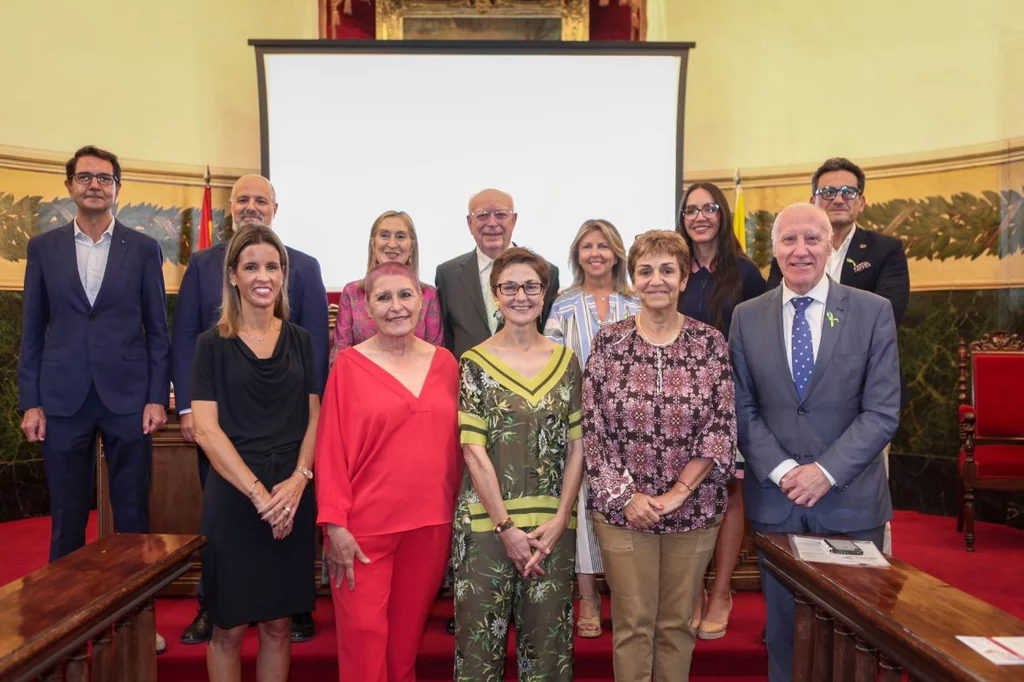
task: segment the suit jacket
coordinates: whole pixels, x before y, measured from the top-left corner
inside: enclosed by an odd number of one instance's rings
[[[736,307],[733,317],[729,343],[734,372],[739,449],[747,464],[744,488],[746,515],[753,521],[770,524],[783,522],[794,506],[768,474],[785,459],[795,459],[799,465],[818,462],[835,478],[835,484],[810,511],[832,530],[843,532],[876,528],[892,517],[892,507],[881,453],[897,429],[900,391],[896,328],[891,305],[885,298],[831,281],[825,311],[835,316],[834,325],[825,317],[811,380],[803,400],[798,400],[787,358],[784,335],[781,286]]]
[[[228,243],[223,242],[191,255],[179,289],[173,322],[172,376],[175,392],[176,410],[191,409],[191,373],[196,343],[199,334],[215,325],[220,316],[223,290],[223,273]],[[319,264],[316,259],[300,251],[286,247],[288,255],[288,288],[290,308],[290,321],[303,328],[309,333],[313,345],[319,380],[318,389],[322,394],[328,371],[329,335],[328,302]]]
[[[20,410],[41,406],[46,416],[72,416],[82,407],[92,384],[106,408],[116,414],[141,413],[146,404],[168,404],[170,363],[162,253],[158,241],[115,221],[103,281],[94,303],[90,305],[79,274],[73,222],[29,239],[24,289],[22,338],[18,366]]]
[[[887,299],[891,302],[896,324],[900,324],[909,301],[910,285],[907,258],[901,241],[896,238],[858,227],[855,231],[842,268],[840,282],[845,285],[874,293]],[[782,280],[782,274],[777,261],[772,258],[768,283],[768,289],[778,287]]]
[[[492,335],[486,319],[486,308],[480,283],[480,273],[478,268],[476,249],[441,264],[436,269],[435,284],[440,302],[445,342],[445,346],[458,360],[465,351],[481,343]],[[538,319],[538,330],[542,331],[559,288],[558,268],[550,263],[550,282],[545,294],[542,314]]]

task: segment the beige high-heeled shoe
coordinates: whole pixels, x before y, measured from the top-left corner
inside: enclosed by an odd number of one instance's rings
[[[595,596],[582,596],[578,599],[581,603],[586,600],[595,605],[598,615],[593,617],[579,617],[576,624],[578,636],[585,638],[595,638],[600,637],[602,633],[601,620],[601,598],[599,594]]]
[[[703,640],[716,640],[722,638],[726,635],[729,617],[733,606],[733,600],[730,592],[728,608],[724,622],[719,622],[702,620],[697,631],[697,636]]]

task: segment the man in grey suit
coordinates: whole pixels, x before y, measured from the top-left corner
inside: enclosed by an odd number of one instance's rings
[[[730,329],[730,352],[734,368],[739,449],[747,462],[744,484],[745,508],[756,532],[839,533],[882,546],[884,525],[893,514],[881,453],[897,429],[900,397],[896,327],[891,303],[880,296],[840,284],[825,276],[832,230],[827,213],[810,204],[794,204],[777,216],[772,232],[773,251],[783,275],[782,286],[736,307]],[[793,673],[794,595],[761,565],[761,580],[767,607],[767,639],[770,681],[789,682]]]
[[[512,196],[497,189],[485,189],[470,198],[467,223],[477,247],[470,252],[447,261],[437,267],[435,283],[440,302],[446,347],[458,358],[467,350],[481,343],[495,333],[501,325],[494,297],[489,285],[491,265],[496,257],[509,248],[517,219]],[[551,264],[551,280],[545,295],[543,312],[538,321],[538,328],[542,329],[559,289],[558,268]]]

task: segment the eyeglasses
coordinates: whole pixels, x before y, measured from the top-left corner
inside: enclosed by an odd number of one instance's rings
[[[833,201],[838,195],[847,201],[852,201],[859,197],[861,193],[859,188],[845,185],[839,188],[831,186],[821,187],[814,192],[814,196],[818,196],[827,201]]]
[[[708,218],[712,218],[720,212],[721,208],[718,203],[707,203],[700,207],[693,205],[684,206],[683,213],[686,218],[691,220],[695,219],[699,213],[703,213]]]
[[[543,286],[540,282],[534,281],[529,281],[524,283],[510,282],[501,282],[495,287],[502,295],[509,296],[516,296],[521,288],[527,296],[539,295],[543,290]]]
[[[473,219],[479,222],[486,222],[493,216],[495,220],[502,222],[509,219],[514,212],[507,210],[485,211],[479,211],[469,214]]]
[[[101,186],[109,186],[115,183],[119,179],[115,176],[107,173],[100,173],[96,174],[88,172],[76,172],[72,177],[77,184],[84,185],[89,185],[94,177]]]

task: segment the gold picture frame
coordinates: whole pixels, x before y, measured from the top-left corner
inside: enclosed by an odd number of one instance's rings
[[[585,41],[589,39],[589,0],[376,0],[376,36],[378,40],[461,40],[468,39]]]

